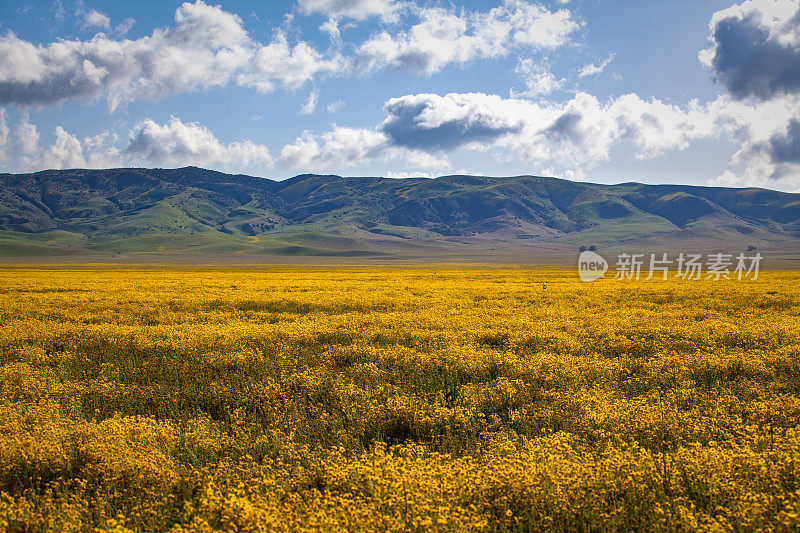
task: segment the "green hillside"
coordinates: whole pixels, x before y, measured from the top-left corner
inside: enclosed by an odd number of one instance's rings
[[[0,253],[4,257],[22,257],[105,254],[176,254],[189,253],[294,256],[395,258],[469,254],[518,253],[536,249],[571,250],[583,245],[669,249],[674,246],[792,248],[800,242],[800,195],[767,190],[628,183],[616,185],[603,185],[532,176],[505,177],[445,176],[434,179],[399,179],[305,175],[279,181],[188,167],[179,169],[128,169],[47,171],[30,174],[0,174]]]

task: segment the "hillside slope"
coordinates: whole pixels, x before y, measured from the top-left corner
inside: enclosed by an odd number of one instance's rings
[[[470,253],[523,253],[529,249],[571,250],[580,245],[658,249],[678,246],[722,249],[744,245],[765,248],[793,247],[800,242],[800,195],[769,190],[630,183],[603,185],[532,176],[506,177],[445,176],[435,179],[398,179],[304,175],[279,181],[189,167],[177,169],[129,169],[45,171],[32,174],[0,174],[0,254],[7,257],[92,253],[235,253],[287,255],[405,257]]]

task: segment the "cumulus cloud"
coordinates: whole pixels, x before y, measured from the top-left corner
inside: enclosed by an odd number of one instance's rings
[[[667,151],[687,149],[694,140],[714,137],[718,134],[717,125],[719,118],[708,107],[694,100],[683,106],[668,104],[654,98],[645,101],[635,94],[627,94],[616,99],[604,108],[604,112],[615,119],[619,139],[632,143],[637,149],[636,157],[641,160],[661,156]]]
[[[325,13],[332,17],[322,26],[336,42],[339,38],[337,17],[359,18],[402,9],[418,21],[405,31],[378,33],[357,46],[352,56],[343,58],[339,46],[323,54],[305,41],[290,42],[285,28],[278,30],[270,42],[262,43],[253,39],[244,28],[240,16],[197,0],[182,4],[175,11],[174,24],[137,39],[112,38],[102,32],[87,40],[61,40],[47,44],[37,44],[20,38],[10,31],[0,37],[0,102],[22,105],[49,105],[71,100],[106,98],[111,111],[123,103],[142,98],[155,99],[166,95],[231,85],[245,86],[265,93],[281,88],[296,89],[319,75],[344,75],[384,68],[400,68],[430,75],[451,64],[463,64],[477,59],[507,56],[514,49],[550,49],[563,45],[580,25],[567,9],[551,10],[520,0],[506,0],[502,5],[485,12],[459,11],[378,0],[301,0],[300,11]],[[85,25],[110,30],[111,23],[107,16],[94,9],[83,14]],[[133,23],[132,18],[117,25],[114,31],[123,35]],[[536,90],[545,90],[540,82]]]
[[[428,151],[453,149],[462,145],[472,145],[480,147],[504,135],[521,131],[522,121],[517,113],[525,104],[521,101],[502,100],[499,96],[476,93],[464,94],[453,93],[443,97],[433,94],[409,95],[389,100],[384,107],[388,117],[381,126],[381,130],[387,135],[393,145]]]
[[[700,60],[712,73],[715,79],[720,83],[736,98],[754,98],[762,101],[783,94],[794,94],[800,92],[800,3],[790,0],[749,0],[714,14],[709,26],[711,32],[708,47],[699,53]]]
[[[4,138],[12,150],[9,167],[23,172],[50,169],[79,168],[104,168],[124,166],[175,167],[194,165],[226,171],[262,171],[277,164],[281,167],[305,172],[334,171],[376,161],[390,161],[399,162],[411,171],[421,173],[449,168],[448,159],[425,152],[393,145],[385,134],[376,129],[363,129],[334,126],[330,131],[315,135],[308,131],[294,141],[285,145],[277,159],[273,159],[267,147],[248,140],[224,143],[200,123],[184,122],[175,116],[162,125],[148,118],[135,125],[126,138],[120,139],[107,131],[80,139],[61,126],[55,128],[51,139],[42,142],[36,126],[23,117],[17,122],[13,139],[9,139],[4,112],[0,112],[0,150]]]
[[[92,28],[109,29],[110,27],[110,18],[106,15],[94,9],[91,9],[83,15],[82,29],[87,29]]]
[[[716,117],[721,128],[729,135],[739,148],[730,161],[729,168],[710,183],[724,185],[778,187],[791,190],[800,190],[800,152],[798,148],[800,129],[800,3],[792,0],[749,0],[715,13],[709,25],[710,33],[707,47],[699,53],[699,59],[710,71],[715,80],[723,85],[729,92],[706,105]]]
[[[226,168],[248,168],[272,165],[272,160],[269,151],[265,146],[248,141],[239,141],[226,144],[219,141],[210,130],[197,123],[184,123],[176,117],[172,117],[166,124],[160,125],[149,119],[140,122],[131,133],[128,146],[122,152],[126,158],[147,163],[168,166],[183,166],[187,165],[214,166],[220,165]]]
[[[729,169],[710,182],[722,185],[778,187],[791,190],[800,190],[800,96],[784,96],[753,104],[734,99],[729,96],[721,96],[708,105],[712,112],[716,115],[722,127],[739,147],[733,157]]]
[[[56,139],[47,151],[42,154],[41,165],[47,168],[77,168],[86,166],[86,162],[82,154],[83,148],[77,137],[66,132],[61,126],[56,126],[55,131]]]
[[[562,175],[582,176],[586,170],[610,159],[611,150],[618,145],[630,146],[639,160],[658,157],[669,151],[685,150],[694,140],[716,137],[721,129],[720,120],[731,121],[730,115],[723,115],[724,106],[712,107],[693,101],[682,107],[654,99],[645,100],[633,93],[602,102],[592,95],[579,92],[565,102],[541,102],[479,93],[417,94],[390,99],[385,105],[386,119],[374,129],[336,127],[322,134],[308,132],[283,148],[277,163],[293,169],[340,169],[371,161],[403,160],[407,166],[429,172],[433,169],[449,168],[449,162],[441,155],[459,149],[489,152],[497,159],[515,158],[540,167],[558,165]],[[782,144],[776,143],[783,154],[789,150]]]
[[[432,74],[451,64],[463,64],[477,59],[507,56],[513,48],[552,49],[567,43],[571,34],[580,27],[567,9],[550,11],[544,7],[519,0],[506,0],[503,4],[486,12],[463,12],[459,14],[443,8],[421,8],[416,6],[413,10],[419,21],[407,30],[394,33],[385,31],[373,36],[358,47],[351,64],[354,69],[364,71],[386,68],[404,69],[426,74]]]
[[[263,45],[251,39],[238,16],[198,0],[194,3],[184,3],[176,10],[174,27],[154,30],[151,35],[134,40],[114,40],[101,33],[87,41],[63,40],[45,45],[37,45],[19,38],[10,31],[0,38],[0,102],[37,105],[58,103],[67,100],[106,97],[112,109],[120,103],[138,98],[157,98],[168,94],[189,91],[234,83],[267,92],[279,87],[297,88],[319,72],[335,70],[336,59],[325,59],[305,41],[290,46],[284,34],[279,33],[271,43]]]
[[[278,163],[282,166],[297,170],[330,170],[346,168],[374,161],[403,160],[410,166],[421,169],[444,168],[450,167],[447,160],[421,151],[392,145],[386,134],[376,130],[335,126],[331,131],[316,135],[306,132],[294,142],[283,147]]]
[[[440,95],[428,94],[409,95],[389,100],[385,107],[388,117],[379,128],[393,145],[432,153],[464,147],[472,150],[508,149],[518,157],[532,163],[557,162],[571,169],[590,168],[609,159],[610,150],[617,143],[627,143],[635,148],[637,157],[643,159],[656,157],[670,150],[686,149],[693,140],[716,135],[715,117],[696,101],[682,107],[664,103],[656,99],[644,100],[632,93],[603,103],[587,93],[578,93],[570,100],[561,103],[541,102],[476,93]]]
[[[797,118],[791,118],[787,124],[786,131],[774,134],[770,137],[769,142],[766,148],[771,161],[778,164],[789,163],[796,164],[800,163],[800,120]]]
[[[387,117],[378,128],[391,146],[434,155],[462,148],[487,152],[499,160],[518,159],[534,167],[552,169],[549,173],[574,178],[585,177],[586,171],[610,160],[615,147],[627,146],[640,161],[687,149],[700,139],[717,139],[722,133],[739,147],[725,172],[710,181],[714,184],[765,187],[800,190],[800,96],[786,96],[763,102],[746,102],[724,94],[705,104],[693,100],[684,105],[676,105],[653,98],[645,99],[633,93],[602,101],[590,94],[578,92],[569,100],[557,102],[502,97],[477,93],[437,95],[429,94],[408,95],[390,100],[384,105]]]
[[[321,13],[337,19],[348,18],[360,20],[374,16],[390,17],[400,5],[393,0],[298,0],[298,5],[299,11],[307,14],[314,13]]]
[[[616,55],[612,52],[607,58],[602,61],[598,63],[594,63],[588,64],[583,66],[578,73],[578,78],[583,78],[589,76],[596,75],[602,73],[608,65],[612,62]]]
[[[311,46],[303,41],[291,47],[284,34],[279,34],[273,42],[258,49],[248,66],[237,75],[236,80],[239,85],[253,87],[262,92],[270,92],[278,85],[295,90],[314,77],[318,73],[336,71],[340,63],[339,57],[324,59],[320,53]]]
[[[387,146],[386,137],[379,132],[370,130],[344,127],[336,127],[331,131],[318,135],[306,132],[294,142],[283,147],[280,157],[280,162],[284,165],[294,169],[339,168],[353,166],[362,162],[382,157]]]
[[[85,168],[104,168],[120,164],[119,154],[116,148],[104,146],[104,140],[108,136],[107,132],[80,141],[76,136],[69,133],[61,126],[57,126],[54,131],[54,141],[48,146],[40,147],[39,136],[36,125],[32,124],[24,117],[16,127],[16,138],[17,168],[21,171],[36,171],[46,169]]]
[[[150,119],[143,120],[130,130],[127,139],[120,139],[106,131],[80,139],[60,125],[55,127],[51,141],[42,142],[36,126],[23,117],[16,126],[14,142],[9,142],[17,171],[36,171],[46,169],[81,168],[104,168],[135,165],[175,167],[190,165],[197,165],[231,171],[258,170],[269,167],[274,163],[266,146],[247,141],[240,141],[224,144],[208,129],[197,123],[185,123],[175,117],[161,125]]]

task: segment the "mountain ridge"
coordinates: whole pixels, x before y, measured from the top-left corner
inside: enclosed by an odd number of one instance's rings
[[[425,178],[344,177],[333,175],[303,174],[279,181],[240,174],[230,174],[194,167],[167,169],[48,170],[29,174],[0,174],[0,255],[6,257],[89,253],[159,253],[262,254],[283,256],[404,257],[439,255],[518,253],[536,249],[573,250],[579,246],[648,248],[655,251],[680,245],[724,249],[740,246],[759,248],[791,248],[800,243],[800,195],[759,188],[708,187],[693,185],[650,185],[633,182],[607,185],[539,176],[494,177],[458,175]]]

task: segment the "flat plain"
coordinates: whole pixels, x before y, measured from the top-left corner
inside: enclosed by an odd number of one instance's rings
[[[491,267],[304,267],[226,268],[51,265],[4,267],[0,277],[0,530],[13,531],[361,531],[798,531],[800,517],[800,272],[762,272],[757,281],[579,281],[574,271]]]

